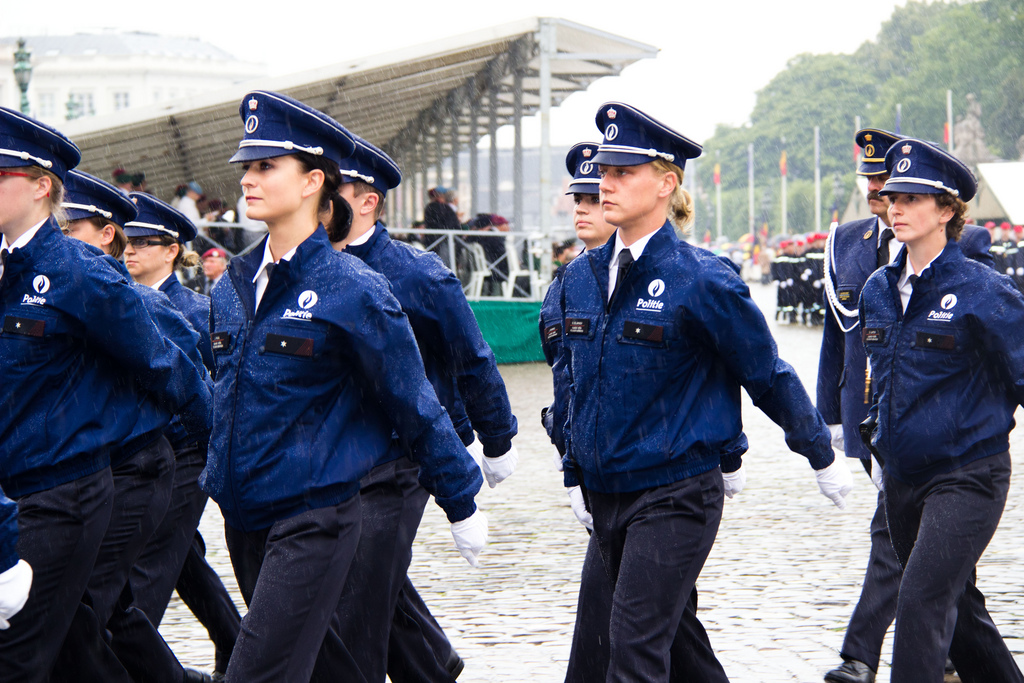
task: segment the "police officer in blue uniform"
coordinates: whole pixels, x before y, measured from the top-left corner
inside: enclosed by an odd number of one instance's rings
[[[585,491],[600,552],[613,587],[607,681],[727,680],[696,615],[696,580],[717,534],[724,494],[742,489],[741,455],[748,447],[741,426],[740,386],[745,388],[755,403],[786,430],[788,446],[809,459],[823,493],[842,507],[852,484],[844,462],[834,460],[827,427],[811,404],[794,370],[779,358],[766,323],[737,274],[709,252],[682,242],[672,224],[687,224],[692,214],[692,203],[681,187],[683,163],[700,155],[700,146],[631,106],[613,101],[598,109],[597,124],[605,137],[594,160],[601,168],[601,201],[605,220],[619,227],[614,240],[572,261],[563,275],[563,350],[569,375],[570,397],[565,470],[566,486],[581,485]]]
[[[891,200],[887,215],[904,248],[897,259],[868,278],[860,298],[860,326],[873,377],[873,402],[861,432],[883,469],[883,490],[890,537],[903,571],[897,603],[891,679],[903,683],[942,681],[947,651],[963,681],[1024,681],[1020,671],[991,620],[973,578],[974,568],[998,525],[1009,489],[1010,461],[1008,435],[1014,425],[1013,412],[1024,400],[1024,299],[1008,278],[964,256],[957,241],[969,200],[976,194],[976,181],[968,168],[945,150],[924,141],[908,138],[895,142],[886,153],[885,164],[890,176],[880,192]]]
[[[453,415],[464,409],[469,427],[463,442],[473,446],[473,430],[478,433],[484,477],[492,487],[513,473],[519,456],[511,439],[517,432],[517,419],[512,415],[507,393],[490,348],[484,340],[458,279],[436,256],[392,239],[379,220],[387,193],[401,182],[401,171],[390,156],[357,136],[353,153],[340,164],[342,183],[338,193],[352,206],[353,218],[347,234],[328,233],[335,248],[356,257],[387,279],[414,332],[427,375],[441,404]],[[417,481],[418,466],[396,440],[386,457],[361,481],[362,529],[358,547],[338,609],[337,632],[367,681],[384,683],[385,673],[393,680],[453,680],[454,669],[462,665],[445,638],[445,652],[434,653],[424,642],[397,642],[389,637],[396,608],[414,590],[406,575],[412,556],[412,546],[429,494]],[[420,652],[431,650],[429,657],[407,657],[401,675],[388,669],[388,662],[402,657],[403,651]],[[335,662],[328,681],[349,675]],[[420,627],[434,629],[432,618]]]
[[[845,223],[831,231],[825,249],[825,268],[826,316],[819,361],[817,384],[817,407],[832,431],[834,445],[849,457],[858,459],[877,486],[881,481],[881,470],[859,438],[859,425],[865,419],[871,400],[872,385],[861,337],[857,305],[864,283],[875,270],[894,261],[901,252],[901,244],[889,225],[887,196],[879,194],[890,175],[884,164],[886,152],[900,137],[888,131],[866,127],[856,134],[856,142],[864,151],[857,173],[868,179],[867,201],[874,217]],[[893,551],[886,523],[883,497],[880,490],[870,528],[871,548],[860,597],[849,624],[840,654],[844,662],[825,675],[825,680],[834,683],[870,683],[874,680],[885,635],[894,618],[901,571]],[[993,264],[988,250],[990,239],[987,230],[974,226],[966,226],[960,241],[961,251],[968,257],[989,265]]]
[[[0,181],[3,185],[0,206],[0,264],[0,313],[4,317],[0,343],[0,402],[4,412],[0,425],[0,486],[18,502],[19,553],[34,569],[33,587],[25,607],[0,634],[0,679],[7,681],[41,681],[47,678],[89,581],[110,516],[113,488],[110,459],[130,436],[140,417],[138,386],[170,413],[180,414],[187,429],[196,434],[209,430],[211,393],[187,355],[164,337],[131,285],[84,244],[64,237],[57,222],[66,174],[81,158],[77,147],[57,131],[9,109],[0,109]]]
[[[241,592],[249,606],[225,676],[228,682],[308,681],[355,553],[361,519],[359,481],[390,452],[393,430],[420,466],[419,479],[447,514],[458,549],[472,563],[486,542],[486,520],[473,501],[483,480],[427,380],[411,329],[386,280],[354,257],[334,250],[319,216],[331,212],[330,230],[343,233],[352,211],[337,191],[341,181],[338,165],[355,150],[351,135],[333,119],[285,95],[256,90],[243,98],[239,109],[246,133],[231,161],[244,163],[243,187],[249,217],[267,222],[269,235],[252,253],[232,260],[227,277],[213,289],[211,325],[215,365],[215,424],[201,485],[220,506],[226,522],[225,535]]]
[[[608,618],[611,608],[611,586],[606,574],[595,537],[590,535],[578,603],[572,648],[565,681],[595,681],[604,676],[608,662]],[[547,291],[540,311],[540,335],[545,358],[553,370],[554,402],[542,415],[542,421],[559,454],[559,470],[563,469],[560,458],[565,456],[564,426],[568,408],[569,390],[562,353],[561,281],[566,265],[556,271]],[[598,150],[598,144],[585,142],[574,145],[566,155],[566,167],[572,178],[567,194],[573,195],[575,207],[573,215],[574,229],[589,251],[602,246],[615,233],[615,228],[604,220],[600,202],[598,166],[592,161]],[[594,524],[586,507],[580,486],[568,488],[571,507],[578,520],[589,532]]]
[[[139,404],[139,417],[129,437],[110,458],[115,487],[113,511],[89,582],[87,597],[82,600],[51,676],[52,682],[65,681],[109,680],[111,669],[125,668],[136,680],[164,681],[203,680],[202,673],[183,669],[146,614],[139,609],[128,581],[132,567],[168,509],[176,469],[172,447],[163,433],[174,417],[146,396]],[[64,232],[108,255],[107,264],[122,275],[129,275],[118,259],[127,241],[121,226],[137,219],[137,206],[121,190],[87,173],[68,171],[63,206],[68,222]],[[208,377],[199,349],[201,336],[162,293],[136,282],[132,289],[142,297],[148,313],[165,337],[190,357],[200,377]],[[100,634],[105,627],[110,633],[109,638]],[[177,429],[187,435],[179,421]]]

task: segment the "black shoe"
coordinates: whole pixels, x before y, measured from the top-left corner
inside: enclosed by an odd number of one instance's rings
[[[211,676],[212,683],[222,683],[225,679],[225,672],[215,671]]]
[[[183,683],[212,683],[212,677],[208,674],[197,670],[184,668],[183,671]]]
[[[862,662],[855,660],[846,660],[837,668],[832,670],[825,674],[824,680],[830,683],[874,683],[875,679],[875,673],[869,666]]]
[[[465,665],[464,661],[454,649],[453,647],[445,664],[446,669],[454,679],[457,679],[464,669]]]
[[[954,665],[951,660],[947,657],[945,662],[944,683],[959,683],[961,680],[957,673]]]

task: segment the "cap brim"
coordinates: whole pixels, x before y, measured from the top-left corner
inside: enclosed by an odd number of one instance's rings
[[[101,214],[81,209],[64,208],[64,212],[68,221],[75,221],[85,219],[97,216],[101,216]],[[104,217],[104,220],[110,220]]]
[[[239,148],[233,156],[229,159],[229,163],[236,163],[266,159],[294,154],[298,150],[287,150],[280,147],[246,146],[248,147]]]
[[[861,162],[856,173],[862,176],[873,176],[888,173],[884,161],[880,162]]]
[[[947,194],[946,190],[928,185],[919,183],[894,181],[890,180],[886,184],[879,192],[879,195],[886,195],[895,193],[918,194]]]
[[[600,194],[599,183],[573,183],[569,185],[566,195],[582,194],[595,195]]]
[[[593,164],[611,166],[635,166],[653,162],[659,157],[631,153],[619,152],[598,151],[595,157],[591,160]]]
[[[19,156],[15,156],[0,154],[0,168],[10,168],[23,167],[37,165],[32,159],[23,159]]]

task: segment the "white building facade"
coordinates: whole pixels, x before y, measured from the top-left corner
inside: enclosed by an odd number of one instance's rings
[[[59,128],[65,120],[81,117],[107,115],[124,109],[144,107],[187,97],[267,75],[265,65],[242,62],[219,48],[194,38],[171,37],[139,32],[64,35],[62,36],[24,36],[32,67],[28,96],[31,116]],[[13,72],[18,36],[0,37],[0,106],[19,110],[22,97]]]

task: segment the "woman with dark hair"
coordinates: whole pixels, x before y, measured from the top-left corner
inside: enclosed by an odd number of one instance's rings
[[[860,431],[883,469],[883,489],[890,538],[903,570],[897,605],[891,679],[903,683],[943,681],[946,652],[963,681],[1024,681],[1020,671],[985,608],[984,597],[976,587],[974,568],[997,528],[1007,497],[1010,476],[1009,433],[1014,427],[1014,411],[1024,400],[1024,299],[1009,278],[965,257],[958,243],[965,222],[966,204],[977,192],[972,172],[948,152],[920,139],[903,139],[891,145],[884,159],[889,177],[880,193],[890,198],[888,215],[896,237],[905,247],[893,263],[875,272],[865,284],[860,301],[860,325],[875,387],[873,404]]]
[[[338,601],[358,542],[361,520],[359,482],[389,451],[394,433],[420,467],[420,480],[447,513],[459,551],[473,563],[486,541],[486,520],[473,501],[483,480],[428,383],[411,329],[386,280],[352,256],[333,250],[330,239],[346,238],[353,212],[339,193],[339,163],[354,151],[353,137],[335,120],[289,97],[257,90],[244,97],[239,108],[246,134],[231,162],[243,163],[242,184],[250,217],[267,223],[269,234],[258,248],[231,261],[227,280],[213,289],[211,323],[215,368],[215,423],[202,486],[220,506],[225,519],[225,535],[240,590],[249,607],[225,675],[228,682],[308,681]],[[331,215],[325,230],[318,216]]]

